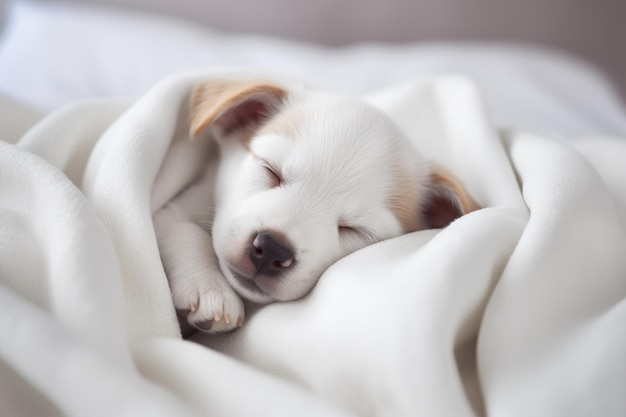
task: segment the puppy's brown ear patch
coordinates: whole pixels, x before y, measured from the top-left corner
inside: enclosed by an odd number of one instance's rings
[[[419,210],[420,203],[417,182],[411,173],[400,170],[395,173],[393,191],[388,200],[388,205],[396,218],[401,225],[404,233],[408,233],[421,229]]]
[[[422,209],[424,224],[427,228],[441,228],[446,226],[458,217],[480,208],[459,180],[447,171],[440,167],[436,166],[431,174],[431,180],[423,200]]]
[[[190,97],[190,137],[195,137],[210,125],[217,126],[224,136],[258,127],[265,119],[270,117],[280,106],[287,93],[285,89],[277,85],[268,82],[216,79],[203,82],[195,87]]]

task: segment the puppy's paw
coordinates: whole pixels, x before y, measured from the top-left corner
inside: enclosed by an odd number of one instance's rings
[[[179,285],[172,285],[172,292],[175,306],[179,313],[186,316],[188,323],[202,331],[209,333],[226,333],[242,326],[245,317],[243,302],[233,289],[226,283],[203,280],[198,280]]]

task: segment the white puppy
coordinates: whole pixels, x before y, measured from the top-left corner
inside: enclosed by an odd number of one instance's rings
[[[288,89],[272,83],[228,80],[211,80],[197,86],[191,95],[191,138],[200,135],[219,143],[219,154],[203,175],[155,215],[155,226],[162,259],[177,309],[184,311],[190,324],[206,332],[227,332],[243,324],[244,306],[240,297],[259,303],[294,300],[308,294],[326,268],[342,257],[367,245],[406,233],[430,227],[443,227],[455,218],[478,207],[453,177],[425,161],[398,129],[382,112],[360,101],[327,93]]]

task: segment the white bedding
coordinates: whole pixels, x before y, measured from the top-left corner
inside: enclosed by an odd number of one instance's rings
[[[443,230],[416,232],[363,249],[331,266],[312,293],[298,302],[269,305],[247,316],[245,327],[232,335],[181,340],[154,236],[150,215],[186,183],[201,164],[205,143],[184,139],[185,116],[179,112],[190,86],[209,72],[178,75],[149,88],[160,77],[193,64],[211,63],[212,58],[172,63],[154,49],[151,61],[139,63],[122,54],[134,48],[119,43],[116,50],[102,39],[107,22],[116,21],[118,33],[126,34],[123,21],[136,28],[137,16],[102,15],[46,4],[22,5],[0,53],[0,88],[43,110],[81,98],[118,94],[142,96],[139,100],[107,98],[72,104],[47,117],[13,146],[0,140],[0,415],[289,416],[623,416],[626,411],[626,303],[626,140],[597,137],[573,142],[549,136],[546,131],[565,137],[624,135],[626,118],[604,81],[591,70],[554,56],[513,50],[504,64],[502,51],[489,48],[365,48],[349,50],[345,56],[292,44],[281,64],[293,78],[299,67],[305,80],[355,94],[391,85],[364,97],[389,114],[424,152],[444,164],[462,178],[483,209],[464,217]],[[219,35],[168,26],[168,36],[196,43],[194,48],[222,48],[245,57],[255,52],[248,40],[221,39]],[[19,53],[26,46],[41,51],[38,41],[45,37],[52,52],[78,28],[93,38],[64,45],[68,49],[103,41],[102,49],[56,61],[36,54]],[[477,60],[467,77],[454,76],[405,78],[423,65],[465,65],[466,56]],[[277,64],[259,61],[287,45],[267,39],[251,77]],[[188,152],[192,162],[186,168],[167,165],[168,152]],[[163,26],[149,18],[133,36],[146,40]],[[412,63],[392,73],[386,65],[398,64],[404,55]],[[139,64],[141,77],[129,78]],[[99,59],[89,69],[84,63],[90,59]],[[37,27],[23,25],[39,18]],[[519,129],[497,130],[509,124]]]

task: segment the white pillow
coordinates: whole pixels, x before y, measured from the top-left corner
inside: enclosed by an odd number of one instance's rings
[[[615,90],[604,77],[588,65],[563,55],[534,48],[501,44],[413,44],[397,45],[363,44],[341,49],[322,48],[313,45],[257,36],[225,34],[171,19],[98,7],[54,2],[19,1],[12,8],[0,51],[0,91],[43,110],[50,110],[78,99],[114,96],[137,96],[168,75],[192,69],[225,67],[279,73],[344,93],[362,93],[412,78],[447,73],[464,74],[474,79],[482,89],[489,112],[497,125],[574,136],[597,134],[622,135],[626,134],[626,119]]]

